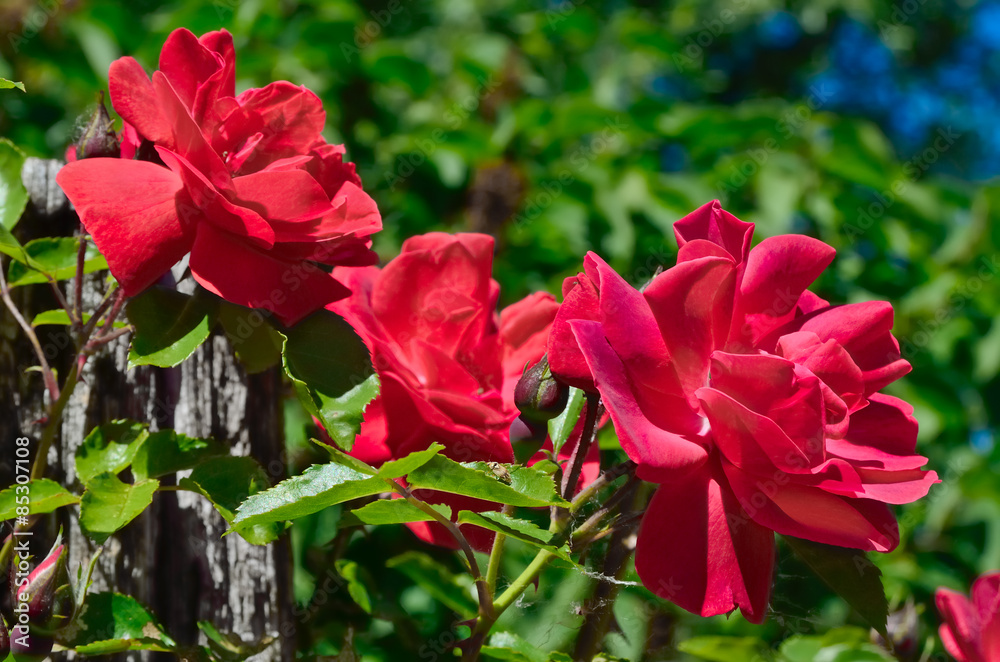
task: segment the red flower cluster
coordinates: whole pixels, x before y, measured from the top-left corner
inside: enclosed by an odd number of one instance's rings
[[[352,289],[353,295],[328,307],[353,325],[368,346],[381,382],[380,396],[367,407],[364,423],[351,454],[374,465],[427,448],[433,441],[445,445],[444,454],[457,461],[514,462],[509,428],[519,413],[514,405],[514,389],[525,365],[541,359],[558,305],[549,293],[535,293],[495,314],[500,287],[492,278],[493,239],[486,235],[432,233],[407,239],[400,255],[383,268],[335,269],[334,274]],[[498,504],[439,493],[421,495],[429,501],[451,505],[455,516],[460,509],[499,510]],[[442,527],[419,522],[409,527],[425,541],[455,547],[454,541]],[[474,546],[483,547],[493,536],[468,525],[462,528]],[[592,481],[598,471],[598,450],[593,448],[580,483]],[[571,441],[560,451],[568,456],[576,442]]]
[[[971,599],[950,589],[939,588],[935,595],[937,607],[944,621],[939,632],[945,647],[957,662],[995,662],[1000,659],[1000,571],[981,575],[972,586]]]
[[[640,293],[593,253],[587,255],[584,273],[564,283],[565,298],[549,340],[549,360],[554,373],[571,384],[600,392],[627,454],[638,463],[638,477],[659,484],[638,532],[636,569],[648,588],[688,610],[706,616],[739,609],[755,623],[764,619],[771,589],[774,558],[773,532],[844,547],[888,552],[898,544],[897,523],[888,504],[908,503],[926,494],[937,475],[920,469],[927,459],[914,454],[917,426],[910,405],[878,391],[910,370],[890,332],[893,316],[890,304],[877,302],[832,306],[806,289],[833,259],[834,249],[815,239],[792,235],[769,238],[750,251],[753,225],[739,221],[713,201],[674,224],[679,246],[677,265],[655,277]]]
[[[127,295],[133,296],[152,284],[189,252],[192,276],[207,289],[234,303],[270,310],[288,325],[333,301],[348,295],[347,289],[313,263],[366,266],[377,260],[370,248],[370,235],[381,229],[381,219],[373,200],[363,191],[353,164],[342,162],[343,146],[327,144],[321,134],[326,118],[319,98],[307,89],[281,81],[235,94],[235,58],[231,34],[223,30],[198,37],[180,28],[169,35],[160,55],[160,69],[149,78],[135,59],[124,57],[111,64],[109,75],[112,104],[124,121],[121,158],[90,158],[67,164],[57,178]]]

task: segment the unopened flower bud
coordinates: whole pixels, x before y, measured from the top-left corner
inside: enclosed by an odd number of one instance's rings
[[[14,627],[11,639],[10,649],[18,662],[32,662],[45,660],[52,649],[54,644],[54,639],[50,636],[31,630],[23,634],[18,633],[18,628]]]
[[[103,157],[116,158],[120,156],[120,144],[113,127],[112,121],[105,106],[102,91],[98,104],[77,144],[76,153],[77,159]]]
[[[57,599],[57,590],[63,585],[67,584],[67,575],[65,565],[65,545],[59,544],[52,549],[47,556],[28,576],[26,584],[18,587],[15,596],[15,603],[26,603],[29,622],[40,624],[47,624],[52,620]]]
[[[554,378],[549,368],[547,357],[543,356],[541,360],[533,366],[526,368],[523,373],[515,388],[515,403],[523,416],[529,419],[541,421],[553,418],[561,413],[568,401],[569,390],[567,386]]]

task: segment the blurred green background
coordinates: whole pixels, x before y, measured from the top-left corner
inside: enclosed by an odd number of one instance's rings
[[[815,236],[837,248],[838,258],[814,289],[835,303],[887,298],[897,309],[895,332],[915,371],[889,391],[913,403],[921,425],[919,449],[944,479],[926,500],[900,509],[902,542],[897,552],[876,556],[893,609],[912,597],[919,611],[918,650],[942,656],[931,594],[940,584],[965,591],[976,574],[1000,567],[1000,452],[994,442],[1000,367],[1000,50],[1000,2],[923,0],[715,1],[371,0],[240,0],[184,1],[4,0],[0,5],[0,77],[23,81],[28,91],[0,93],[0,132],[32,155],[61,156],[106,83],[109,62],[128,53],[152,71],[165,35],[183,25],[198,34],[223,27],[235,34],[239,89],[284,79],[308,86],[326,102],[328,140],[343,143],[385,218],[375,248],[390,259],[407,236],[432,230],[489,232],[499,240],[495,269],[506,304],[538,288],[558,293],[562,279],[580,269],[584,252],[594,249],[636,285],[675,259],[671,223],[714,197],[742,219],[757,223],[757,238],[795,231]],[[459,563],[445,552],[424,549],[403,529],[378,530],[370,536],[337,536],[335,510],[295,524],[296,594],[305,615],[299,634],[303,658],[336,653],[349,638],[367,660],[436,659],[456,636],[455,615],[388,560],[407,550],[425,553],[456,572]],[[692,659],[677,648],[696,635],[729,634],[750,637],[725,655],[701,639],[705,659],[750,660],[758,645],[772,647],[774,659],[812,660],[821,644],[833,648],[829,660],[882,659],[861,645],[865,632],[830,629],[861,622],[783,549],[772,615],[764,627],[750,626],[739,617],[698,619],[630,585],[614,611],[621,629],[607,640],[610,651],[633,660]],[[579,606],[594,580],[555,568],[545,575],[539,590],[500,622],[545,651],[571,645]],[[371,616],[342,590],[320,603],[313,591],[339,557],[354,562],[372,601]],[[314,459],[305,448],[306,424],[290,404],[288,424],[296,471]],[[512,554],[510,572],[529,557]]]

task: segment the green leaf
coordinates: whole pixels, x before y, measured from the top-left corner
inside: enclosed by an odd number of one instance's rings
[[[395,479],[406,475],[424,465],[443,450],[444,446],[434,441],[429,448],[421,451],[416,451],[402,458],[384,463],[377,471],[378,475],[384,478],[391,479]]]
[[[125,526],[141,513],[151,503],[153,495],[159,486],[159,482],[154,479],[139,481],[134,484],[123,483],[114,474],[107,473],[94,477],[86,486],[86,490],[81,500],[80,521],[82,527],[97,543],[103,543],[115,532]]]
[[[25,88],[23,82],[19,82],[11,81],[0,77],[0,89],[11,89],[15,88],[21,90],[19,91],[25,92]]]
[[[67,312],[63,309],[54,309],[37,314],[30,324],[34,327],[45,325],[70,325],[71,321]],[[119,320],[113,323],[113,328],[116,329],[127,327],[127,323]],[[91,319],[91,314],[83,313],[83,323],[85,324]],[[101,328],[104,324],[104,319],[98,321],[97,328]]]
[[[161,367],[171,367],[177,365],[189,356],[207,339],[214,325],[219,301],[199,290],[192,296],[156,287],[152,287],[140,295],[130,300],[126,307],[127,316],[136,328],[129,351],[129,368],[141,365],[153,365]]]
[[[63,280],[76,276],[80,238],[76,237],[43,237],[29,242],[22,246],[27,258],[27,264],[15,261],[11,263],[8,269],[8,282],[11,287],[32,284]],[[88,242],[85,254],[84,273],[90,273],[108,268],[107,262],[92,242]]]
[[[234,530],[243,531],[252,526],[295,519],[353,499],[385,492],[391,489],[386,480],[337,463],[310,466],[300,475],[289,478],[263,492],[249,497],[237,508],[235,517],[231,523]]]
[[[13,259],[22,262],[27,262],[29,259],[25,253],[23,248],[20,243],[10,232],[6,227],[0,225],[0,252],[7,255]]]
[[[274,640],[274,636],[263,636],[260,640],[253,642],[246,642],[238,635],[234,633],[222,633],[211,623],[207,621],[198,621],[197,626],[205,634],[209,641],[209,646],[216,657],[206,658],[223,662],[243,662],[266,649]]]
[[[566,408],[556,417],[548,421],[549,436],[553,444],[553,456],[557,456],[561,448],[567,441],[578,421],[585,403],[585,395],[582,390],[570,387]]]
[[[238,359],[242,362],[247,373],[252,375],[280,363],[283,338],[270,324],[261,312],[222,301],[219,311],[219,319]]]
[[[28,509],[28,514],[40,514],[52,512],[57,509],[64,506],[79,503],[80,499],[58,483],[48,479],[36,479],[27,483]],[[17,505],[16,498],[25,496],[17,492],[17,484],[0,491],[0,521],[12,519],[17,515],[16,511]]]
[[[239,505],[247,499],[259,494],[271,484],[265,471],[252,457],[226,457],[209,458],[194,468],[190,476],[181,480],[179,486],[200,493],[210,500],[228,524],[232,524]],[[279,536],[284,528],[272,521],[243,527],[237,532],[251,544],[261,545],[271,542]]]
[[[693,637],[679,642],[677,646],[679,651],[713,662],[753,662],[763,659],[762,655],[768,647],[764,641],[757,637],[747,637],[717,636],[713,635]]]
[[[394,499],[381,499],[345,513],[340,520],[340,527],[363,525],[377,525],[400,524],[415,522],[432,521],[434,518],[402,497]],[[428,504],[435,510],[450,519],[451,515],[450,507],[443,505]]]
[[[482,649],[486,658],[491,659],[515,662],[548,662],[547,654],[512,632],[503,631],[492,634],[489,639],[489,644]]]
[[[150,433],[144,444],[140,446],[132,461],[132,471],[137,479],[155,478],[193,468],[209,458],[228,456],[229,448],[216,440],[192,438],[168,429]]]
[[[388,560],[386,566],[400,571],[422,588],[435,599],[464,618],[469,619],[477,614],[478,606],[470,591],[471,584],[465,584],[445,567],[423,552],[409,551]]]
[[[406,479],[411,487],[432,489],[521,507],[542,507],[552,505],[564,506],[568,503],[557,495],[552,477],[529,467],[504,465],[510,483],[502,482],[485,463],[474,463],[462,464],[440,455],[434,455],[424,464],[409,473]]]
[[[89,596],[76,622],[69,628],[59,631],[59,642],[66,647],[88,655],[97,655],[127,650],[171,651],[176,645],[151,613],[132,597],[110,592],[101,592]]]
[[[335,567],[338,573],[347,581],[348,591],[351,597],[366,613],[371,614],[372,610],[371,600],[367,589],[358,576],[361,569],[356,562],[346,559],[338,559],[335,563]]]
[[[515,518],[497,511],[485,511],[480,513],[464,510],[459,512],[457,520],[459,524],[469,524],[507,535],[509,537],[518,539],[534,547],[551,551],[560,558],[573,563],[566,546],[558,547],[550,543],[555,535],[551,532],[543,529],[529,521]]]
[[[309,413],[317,417],[333,441],[345,451],[349,451],[360,428],[366,406],[378,395],[378,382],[366,347],[352,327],[342,317],[322,309],[284,333],[283,359],[285,370],[294,383],[298,396]]]
[[[868,558],[863,551],[818,543],[788,536],[782,537],[800,559],[805,562],[816,575],[852,607],[878,632],[888,639],[886,629],[888,606],[881,580],[881,572]]]
[[[90,432],[76,451],[75,464],[80,481],[85,484],[101,473],[118,474],[131,464],[134,457],[149,436],[145,425],[133,421],[119,420],[98,427]]]
[[[871,643],[868,629],[849,626],[832,629],[820,635],[794,635],[783,641],[779,649],[781,662],[813,662],[818,659],[827,662],[890,662],[894,659],[885,649]]]
[[[3,231],[0,235],[0,251],[9,254],[3,249],[4,235],[13,239],[8,231],[13,229],[19,220],[26,206],[29,196],[22,182],[21,175],[26,155],[10,141],[6,139],[0,138],[0,225]]]

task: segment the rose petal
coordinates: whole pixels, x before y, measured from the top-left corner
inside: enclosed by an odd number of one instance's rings
[[[659,486],[646,510],[638,534],[635,560],[636,570],[647,588],[687,610],[702,616],[725,614],[738,607],[749,622],[760,623],[765,617],[772,583],[774,560],[774,541],[772,532],[747,518],[726,486],[715,479],[705,466],[685,476]]]
[[[94,158],[67,164],[58,173],[56,181],[73,203],[83,223],[108,262],[111,271],[119,281],[126,296],[134,296],[155,282],[191,249],[194,236],[192,226],[182,220],[177,211],[178,200],[184,200],[182,180],[169,169],[147,162],[118,159]]]
[[[949,589],[939,588],[935,594],[935,602],[944,622],[939,631],[946,650],[959,662],[986,662],[981,646],[981,637],[982,631],[979,616],[970,600],[965,596]]]
[[[191,253],[190,268],[196,280],[208,290],[233,303],[253,308],[260,308],[273,311],[285,325],[291,326],[306,316],[335,300],[349,295],[349,291],[331,276],[313,265],[278,260],[266,252],[254,248],[238,237],[217,229],[209,223],[200,223]]]
[[[899,540],[897,523],[891,510],[885,504],[867,499],[849,498],[831,494],[819,488],[804,486],[793,483],[779,486],[776,481],[762,481],[724,460],[723,467],[727,478],[742,507],[755,522],[781,534],[833,545],[870,551],[890,551],[898,545]]]
[[[111,63],[109,70],[109,91],[113,107],[120,116],[146,139],[169,148],[173,148],[173,128],[158,99],[152,83],[140,64],[132,57],[123,57]]]
[[[724,258],[706,257],[679,264],[655,277],[643,294],[655,319],[683,389],[693,401],[694,392],[707,383],[711,352],[724,347],[730,328],[736,271],[733,261]]]
[[[599,323],[575,319],[571,325],[583,354],[596,378],[596,385],[612,418],[622,446],[628,456],[639,464],[638,475],[645,480],[663,482],[675,479],[705,462],[709,456],[704,446],[670,431],[657,427],[648,419],[635,399],[625,367],[605,339]],[[686,401],[678,399],[664,406],[685,411]]]

